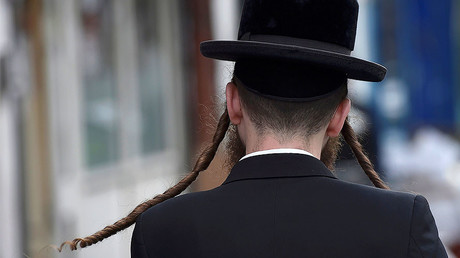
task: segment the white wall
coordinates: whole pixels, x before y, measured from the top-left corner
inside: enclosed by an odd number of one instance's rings
[[[0,257],[10,258],[21,257],[20,243],[21,237],[21,224],[19,186],[20,180],[19,175],[17,149],[18,144],[17,140],[18,135],[17,120],[16,98],[7,92],[0,93]],[[11,21],[10,8],[4,0],[0,0],[0,58],[5,59],[9,53],[11,45]],[[0,79],[7,74],[0,74]],[[8,85],[1,85],[3,89]]]
[[[137,72],[136,42],[133,12],[133,1],[118,0],[114,1],[114,31],[116,44],[114,49],[116,77],[117,101],[121,116],[121,129],[119,134],[120,158],[115,162],[95,168],[88,168],[85,164],[85,140],[84,113],[84,94],[79,53],[81,40],[78,1],[46,0],[45,5],[44,24],[46,33],[47,73],[47,87],[48,91],[52,153],[54,220],[54,240],[56,244],[77,237],[85,237],[126,216],[137,204],[160,193],[178,181],[179,176],[185,173],[185,136],[182,85],[181,55],[178,34],[179,19],[177,1],[168,1],[158,0],[157,13],[151,14],[159,16],[159,47],[161,52],[168,54],[160,61],[165,66],[164,81],[165,115],[167,146],[164,151],[142,156],[139,149],[139,135],[133,137],[132,134],[139,134],[139,129],[131,130],[129,126],[138,122],[138,102],[135,89]],[[116,258],[129,257],[132,227],[95,245],[70,254],[68,250],[56,257],[111,257]]]
[[[19,171],[17,165],[17,149],[18,143],[16,142],[18,129],[15,125],[15,111],[12,101],[4,96],[0,101],[0,257],[10,258],[21,257],[22,252],[20,249],[20,237],[21,229],[20,224],[21,220],[19,190]]]
[[[373,14],[373,9],[376,3],[375,0],[360,0],[359,3],[360,6],[359,11],[355,48],[352,55],[362,59],[375,61],[377,50],[372,38],[376,32],[374,32],[375,28],[375,23],[377,19]],[[375,83],[351,80],[349,84],[350,88],[349,89],[353,101],[366,106],[371,101],[372,87],[376,87]]]
[[[211,26],[213,39],[224,40],[236,40],[237,36],[241,11],[239,1],[235,0],[213,0],[210,2],[211,6]],[[234,64],[234,62],[217,61],[216,59],[215,77],[216,92],[218,96],[224,98],[224,90],[227,82],[231,80]]]

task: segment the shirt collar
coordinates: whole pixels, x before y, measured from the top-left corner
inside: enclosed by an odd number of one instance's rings
[[[268,155],[257,155],[243,159],[236,164],[232,169],[229,175],[223,184],[226,184],[237,181],[253,179],[281,178],[296,177],[327,177],[336,179],[333,173],[319,160],[313,156],[294,153],[275,153]]]
[[[239,160],[241,161],[247,158],[262,155],[275,154],[286,153],[295,154],[299,154],[308,155],[314,157],[314,155],[304,150],[291,148],[279,148],[275,149],[265,150],[253,152],[246,155]]]

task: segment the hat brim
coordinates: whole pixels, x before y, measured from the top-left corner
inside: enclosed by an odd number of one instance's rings
[[[333,52],[318,49],[262,42],[237,40],[239,41],[227,41],[213,40],[211,41],[205,41],[200,44],[200,50],[203,56],[219,60],[234,61],[245,59],[264,58],[278,60],[286,60],[299,62],[303,63],[323,66],[335,70],[344,72],[348,78],[358,80],[374,82],[379,82],[383,80],[387,71],[385,67],[379,64],[364,60],[355,57]]]

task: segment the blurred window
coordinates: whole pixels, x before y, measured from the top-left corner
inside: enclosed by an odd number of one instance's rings
[[[132,0],[132,9],[125,9],[122,14],[128,27],[134,28],[135,33],[131,33],[117,29],[116,24],[120,25],[116,20],[117,10],[113,0],[79,0],[79,15],[81,30],[80,59],[83,88],[83,98],[82,102],[83,116],[85,163],[87,167],[91,168],[109,165],[132,155],[148,155],[166,149],[166,119],[167,93],[164,87],[168,80],[167,76],[172,70],[167,60],[171,58],[164,49],[166,41],[160,36],[161,19],[159,1],[151,0]],[[123,138],[130,139],[128,145]],[[132,70],[136,79],[132,78]],[[128,23],[131,17],[133,23]]]
[[[137,68],[139,87],[139,95],[141,114],[141,148],[143,153],[149,153],[165,148],[165,128],[164,107],[163,76],[165,66],[161,64],[161,58],[159,49],[158,34],[158,17],[154,14],[157,12],[156,7],[157,1],[147,0],[136,0],[135,3],[137,38],[137,52],[138,70]]]
[[[112,1],[96,0],[80,0],[80,15],[82,32],[81,39],[81,50],[80,55],[82,68],[81,66],[83,81],[83,112],[85,139],[85,153],[86,165],[90,167],[107,164],[117,160],[119,156],[118,149],[119,142],[117,137],[118,133],[119,114],[117,100],[117,91],[114,76],[114,49],[113,6]]]

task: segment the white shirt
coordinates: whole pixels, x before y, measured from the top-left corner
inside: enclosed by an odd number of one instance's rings
[[[284,153],[299,154],[308,155],[316,158],[314,155],[304,150],[289,148],[277,148],[279,149],[274,149],[259,151],[251,153],[248,154],[241,158],[240,161],[245,159],[251,157],[262,155],[275,154]]]

